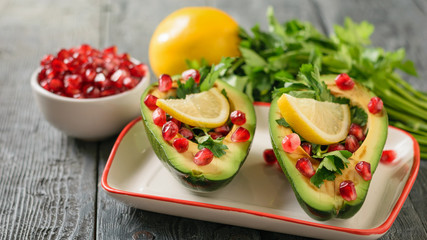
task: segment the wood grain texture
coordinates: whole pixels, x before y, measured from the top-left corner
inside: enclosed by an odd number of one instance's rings
[[[47,1],[37,1],[37,4],[26,1],[1,1],[0,9],[0,131],[0,239],[50,239],[94,236],[94,225],[97,154],[97,144],[80,142],[68,137],[56,130],[43,119],[34,102],[29,83],[31,73],[35,70],[42,56],[47,53],[58,51],[60,47],[69,47],[82,42],[88,42],[96,45],[98,40],[99,11],[83,12],[79,8],[98,9],[96,4],[84,1],[75,1],[75,5],[67,2]]]
[[[118,46],[120,52],[128,52],[136,58],[148,64],[148,44],[155,27],[163,18],[176,9],[190,5],[211,5],[224,10],[236,19],[246,30],[258,22],[264,30],[267,26],[265,14],[268,5],[273,6],[278,20],[285,21],[294,18],[309,21],[326,33],[330,33],[334,24],[341,24],[347,15],[357,21],[366,20],[375,24],[376,30],[372,40],[375,45],[391,50],[402,47],[406,49],[408,58],[415,62],[419,71],[420,78],[407,77],[409,82],[427,92],[427,50],[425,42],[427,38],[427,0],[402,1],[396,0],[322,0],[270,0],[266,1],[250,0],[193,0],[189,1],[177,0],[146,1],[134,0],[86,0],[66,1],[40,0],[36,2],[25,0],[1,0],[0,5],[0,240],[19,239],[252,239],[307,239],[300,237],[154,213],[133,208],[110,197],[99,185],[100,179],[116,137],[100,142],[84,142],[66,136],[46,122],[34,102],[29,84],[29,77],[43,55],[84,43],[88,43],[96,47]],[[409,196],[391,229],[382,239],[427,239],[427,205],[425,199],[427,195],[427,161],[422,161],[418,177]]]

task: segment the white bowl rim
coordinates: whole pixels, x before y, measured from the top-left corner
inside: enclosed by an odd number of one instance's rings
[[[149,81],[150,75],[150,71],[148,70],[145,75],[135,87],[129,90],[124,91],[113,95],[103,97],[93,98],[89,98],[77,99],[75,98],[62,96],[49,91],[45,89],[38,83],[37,76],[41,69],[40,65],[31,75],[31,85],[34,90],[43,95],[50,98],[61,101],[68,102],[82,103],[95,102],[99,102],[113,100],[119,98],[123,96],[139,90],[139,89],[143,84],[144,81]],[[129,59],[135,63],[141,63],[141,62],[133,58]]]

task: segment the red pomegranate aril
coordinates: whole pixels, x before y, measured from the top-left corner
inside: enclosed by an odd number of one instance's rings
[[[124,77],[123,84],[127,89],[131,89],[135,87],[138,83],[138,82],[135,78],[131,77],[126,77],[125,79]]]
[[[370,113],[375,114],[381,112],[383,108],[383,101],[378,97],[372,97],[370,100],[369,104],[368,102],[368,109]]]
[[[54,56],[50,54],[46,54],[48,55],[45,55],[42,59],[40,63],[40,65],[45,66],[49,65],[52,61],[54,58]]]
[[[389,164],[393,162],[396,158],[397,157],[397,153],[393,150],[384,150],[382,153],[382,155],[380,159],[381,164],[382,163]]]
[[[232,123],[240,126],[241,125],[245,124],[246,120],[245,113],[239,110],[234,110],[230,115],[230,119]]]
[[[345,143],[345,149],[352,153],[356,151],[359,147],[359,143],[356,137],[352,135],[348,135],[346,138]]]
[[[355,83],[354,82],[350,77],[348,74],[344,73],[340,74],[339,74],[335,80],[335,82],[339,89],[344,90],[349,90],[353,89]]]
[[[144,100],[144,104],[151,110],[155,110],[157,108],[156,103],[156,102],[158,98],[156,96],[149,94],[148,94]]]
[[[95,83],[96,84],[100,86],[103,86],[105,81],[106,81],[106,78],[104,74],[103,73],[100,73],[96,74],[94,81]]]
[[[353,182],[349,180],[348,180],[341,182],[339,188],[340,194],[345,201],[351,201],[356,199],[357,197],[357,195],[355,187]]]
[[[40,82],[40,86],[45,89],[49,91],[51,91],[50,87],[49,86],[49,81],[47,80],[41,80]]]
[[[341,144],[333,144],[329,145],[327,152],[337,151],[344,150],[345,150],[345,146]]]
[[[65,87],[65,94],[66,92],[67,96],[69,96],[73,97],[79,95],[81,93],[80,88],[77,87],[73,85],[69,85]]]
[[[50,80],[49,85],[50,89],[54,92],[58,92],[63,90],[64,86],[63,81],[60,80],[56,78],[54,78]]]
[[[300,158],[296,163],[296,167],[299,172],[303,175],[308,178],[311,178],[315,173],[314,169],[311,162],[309,158],[303,157],[305,158]]]
[[[263,153],[263,157],[266,163],[270,165],[271,165],[277,162],[277,159],[273,150],[274,149],[265,149]]]
[[[72,58],[72,57],[71,53],[67,50],[66,49],[62,49],[58,52],[57,57],[58,59],[63,61],[67,59]]]
[[[362,178],[366,181],[372,180],[371,179],[372,177],[370,163],[369,163],[365,161],[361,161],[356,164],[355,169]]]
[[[225,124],[225,125],[218,127],[214,129],[214,132],[219,133],[225,136],[226,135],[228,134],[230,130],[229,126]]]
[[[105,89],[101,90],[100,96],[103,97],[114,95],[120,92],[118,91],[120,90],[113,88],[109,88],[111,89]]]
[[[201,166],[207,165],[212,162],[214,155],[208,148],[204,148],[202,149],[196,153],[193,159],[193,161],[196,165]]]
[[[232,142],[245,142],[249,140],[251,136],[250,135],[249,131],[246,128],[242,127],[238,127],[234,133],[232,134],[231,138]]]
[[[177,134],[179,129],[177,125],[173,122],[171,121],[167,121],[162,127],[162,135],[165,141],[171,141]]]
[[[191,140],[194,136],[192,132],[192,131],[187,128],[184,128],[184,127],[180,129],[179,132],[184,138]]]
[[[301,146],[307,154],[311,156],[312,154],[312,146],[311,144],[307,142],[303,142],[302,144],[301,142]]]
[[[153,113],[152,115],[153,121],[156,125],[162,127],[166,122],[166,114],[162,109],[158,108],[156,108]]]
[[[210,135],[213,140],[214,138],[214,140],[219,138],[224,137],[221,133],[213,132],[209,132],[209,136]]]
[[[64,86],[68,86],[71,85],[76,88],[81,88],[83,82],[81,76],[73,74],[74,75],[66,75],[64,78]]]
[[[196,83],[199,83],[200,81],[200,74],[198,70],[193,69],[189,69],[185,71],[182,74],[183,81],[184,80],[188,80],[191,76]]]
[[[159,76],[159,88],[158,86],[159,91],[164,92],[166,92],[171,89],[172,85],[172,79],[169,75],[165,74],[163,74]]]
[[[355,123],[352,123],[349,130],[349,135],[352,135],[356,137],[358,141],[363,141],[365,138],[366,137],[364,133],[363,128],[359,125]]]
[[[148,70],[146,65],[144,64],[140,64],[136,65],[132,68],[130,70],[131,75],[137,77],[141,77],[145,76],[145,75]]]
[[[85,76],[85,81],[88,82],[92,82],[94,81],[97,74],[95,70],[91,68],[87,68],[89,69],[86,69],[84,74]]]
[[[83,87],[83,91],[84,97],[89,98],[95,98],[100,97],[101,92],[98,88],[91,85],[86,85]]]
[[[53,71],[60,73],[62,73],[68,69],[66,64],[60,60],[56,58],[54,59],[53,59],[51,63],[51,68],[52,66]]]
[[[171,117],[170,120],[171,121],[172,121],[177,125],[179,129],[181,128],[181,124],[182,124],[180,121],[175,118]]]
[[[186,152],[188,150],[189,144],[188,140],[185,138],[178,138],[174,139],[172,144],[175,149],[180,153]]]
[[[110,55],[116,55],[117,53],[117,47],[115,46],[111,46],[109,47],[104,49],[103,52],[104,54],[108,55],[112,54]]]
[[[291,153],[295,151],[301,143],[300,137],[295,133],[291,133],[283,138],[282,143],[282,147],[285,152]]]

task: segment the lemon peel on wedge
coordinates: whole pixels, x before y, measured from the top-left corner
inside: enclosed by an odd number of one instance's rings
[[[278,104],[281,114],[294,131],[307,141],[315,144],[326,145],[339,142],[345,139],[348,133],[351,121],[350,110],[348,104],[341,104],[330,102],[322,102],[307,98],[296,98],[287,94],[283,94],[278,100]]]
[[[219,92],[216,88],[211,88],[210,90],[199,93],[191,94],[187,95],[185,99],[158,99],[156,105],[174,118],[186,124],[197,127],[212,128],[218,127],[224,125],[228,120],[230,108],[228,101],[224,95]]]

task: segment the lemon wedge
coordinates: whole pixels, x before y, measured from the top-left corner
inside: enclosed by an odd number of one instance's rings
[[[222,94],[215,88],[211,88],[210,90],[199,93],[187,95],[185,99],[157,99],[156,105],[174,118],[184,123],[192,126],[210,128],[218,127],[224,125],[228,119],[230,108],[228,101],[223,94]]]
[[[351,121],[350,116],[350,110],[348,105],[329,102],[323,102],[312,99],[304,98],[296,98],[287,94],[283,94],[278,100],[278,104],[281,114],[294,131],[306,140],[314,144],[327,145],[339,142],[347,137]]]

